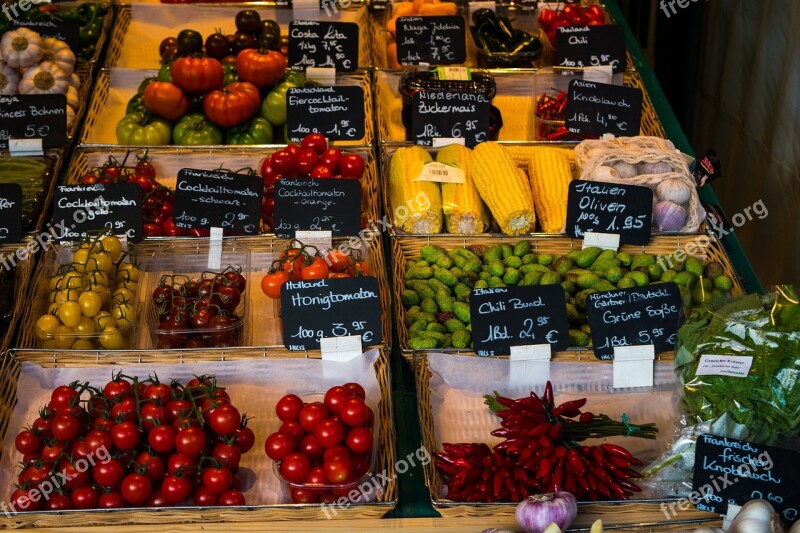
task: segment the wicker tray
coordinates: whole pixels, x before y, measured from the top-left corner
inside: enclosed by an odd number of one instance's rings
[[[82,146],[109,146],[118,145],[115,131],[116,125],[125,114],[127,103],[136,93],[139,85],[145,78],[155,76],[158,71],[121,68],[101,69],[95,79],[92,101],[86,113],[85,122],[79,141]],[[372,146],[375,136],[375,125],[372,118],[374,107],[371,86],[371,71],[362,69],[354,73],[337,75],[337,84],[359,86],[364,89],[365,137],[358,141],[335,141],[331,144],[340,147]],[[239,145],[218,145],[214,148],[229,148],[240,149]]]
[[[160,42],[167,37],[174,36],[185,27],[190,27],[200,32],[204,37],[219,28],[233,33],[235,13],[246,8],[246,3],[220,4],[180,4],[136,3],[132,5],[119,5],[114,28],[109,40],[104,66],[144,69],[158,68],[160,57],[158,51]],[[349,9],[341,9],[329,17],[322,12],[316,20],[331,22],[356,22],[360,25],[359,46],[359,66],[367,67],[372,65],[372,42],[367,31],[369,27],[366,9],[361,6]],[[282,33],[287,32],[289,23],[293,20],[293,10],[266,5],[251,6],[258,10],[262,19],[273,19],[281,25]]]
[[[48,512],[24,512],[0,517],[0,526],[8,528],[39,527],[43,528],[86,527],[92,525],[124,525],[200,523],[212,522],[243,523],[283,520],[322,520],[326,518],[325,509],[322,505],[275,504],[234,508],[202,508],[124,509],[119,510]],[[18,397],[17,383],[22,362],[34,363],[46,368],[57,367],[89,367],[108,364],[142,366],[144,373],[151,373],[160,364],[180,363],[198,366],[197,373],[202,373],[202,364],[211,362],[274,359],[320,358],[312,355],[275,350],[234,350],[197,352],[179,351],[137,352],[118,352],[111,358],[99,352],[77,352],[69,353],[16,351],[0,365],[0,440],[5,443],[4,454],[18,428],[9,428],[11,414]],[[397,494],[395,465],[396,453],[392,410],[388,353],[381,349],[374,366],[381,396],[376,415],[379,421],[380,453],[377,470],[386,476],[380,480],[383,491],[374,503],[354,504],[346,509],[335,508],[336,515],[329,509],[327,513],[336,519],[379,518],[396,506]],[[249,453],[260,454],[260,448],[256,447]]]
[[[719,520],[719,515],[692,510],[683,512],[673,520],[665,520],[665,515],[660,506],[663,500],[643,500],[597,503],[580,503],[578,519],[573,527],[590,525],[592,520],[602,518],[605,527],[617,527],[636,526],[636,531],[650,531],[652,526],[655,531],[671,530],[679,520],[684,523],[677,529],[685,531],[687,523],[705,520]],[[514,503],[498,503],[472,504],[451,501],[441,496],[442,480],[433,462],[429,462],[423,469],[426,484],[428,488],[434,508],[445,517],[479,517],[492,518],[513,516],[516,508]],[[435,425],[432,404],[431,372],[429,367],[428,352],[415,352],[413,361],[422,438],[422,445],[432,451],[437,449],[437,429]],[[591,354],[563,353],[554,354],[553,363],[578,362],[593,365],[608,365],[612,363],[597,360]],[[585,396],[588,392],[599,388],[600,380],[597,384],[589,383],[582,385],[579,396]],[[672,360],[671,354],[662,354],[655,361],[668,362]],[[493,383],[486,383],[486,390],[491,391],[499,385]],[[464,353],[457,357],[478,357],[472,353]],[[469,419],[473,420],[475,413],[469,413]]]
[[[559,235],[537,235],[510,237],[501,235],[485,234],[474,236],[436,235],[423,237],[401,236],[394,236],[390,238],[391,245],[393,281],[392,292],[395,316],[398,317],[397,334],[399,346],[407,360],[411,358],[408,343],[408,331],[402,320],[404,309],[400,298],[405,287],[405,274],[407,261],[418,256],[421,248],[428,244],[435,244],[447,250],[456,247],[466,247],[473,244],[491,245],[503,242],[515,243],[521,240],[527,240],[531,243],[532,253],[544,253],[556,255],[563,255],[574,249],[581,249],[582,241]],[[687,244],[693,242],[704,234],[654,237],[647,246],[622,245],[619,250],[631,253],[673,254],[676,250],[684,250]],[[708,236],[708,244],[705,248],[705,255],[698,253],[696,257],[718,262],[723,266],[724,273],[732,279],[734,284],[731,293],[738,296],[744,294],[741,280],[736,273],[721,244],[712,236]],[[569,350],[572,356],[594,358],[591,348]]]
[[[265,235],[263,236],[229,239],[235,243],[241,243],[250,252],[251,273],[247,280],[252,290],[246,318],[254,345],[272,347],[283,349],[278,302],[268,299],[259,288],[260,280],[279,253],[289,245],[289,240]],[[377,339],[376,344],[392,339],[391,301],[381,238],[377,237],[365,241],[339,238],[333,240],[333,248],[350,243],[352,248],[360,249],[371,267],[371,273],[378,281],[383,339]],[[43,261],[38,266],[32,277],[32,289],[21,313],[24,325],[21,330],[13,347],[44,353],[48,351],[40,349],[34,328],[38,315],[39,301],[44,296],[34,297],[47,287],[47,272],[50,265]],[[138,256],[145,261],[159,250],[160,246],[178,242],[182,253],[190,254],[197,253],[203,243],[208,243],[207,239],[182,238],[178,239],[153,239],[144,241],[136,247]],[[137,349],[149,346],[146,329],[146,307],[149,303],[149,296],[139,291],[137,322],[132,346]],[[139,285],[145,287],[147,278],[160,274],[149,272],[146,267]]]
[[[534,131],[533,116],[533,95],[534,77],[538,74],[536,69],[489,69],[497,85],[497,94],[491,103],[501,111],[503,119],[503,126],[499,134],[499,141],[518,142],[532,140]],[[401,115],[402,104],[398,89],[401,72],[381,69],[375,72],[374,93],[376,127],[379,143],[405,143],[405,130],[402,124]],[[641,89],[643,96],[643,102],[640,134],[659,137],[666,137],[666,133],[647,92],[641,75],[636,69],[630,68],[621,75],[625,86]]]
[[[25,249],[27,244],[34,241],[31,239],[18,244],[8,244],[0,245],[0,257],[5,263],[0,263],[0,268],[4,268],[7,262],[10,266],[12,257],[16,263],[13,298],[13,302],[15,306],[15,310],[10,320],[0,335],[0,357],[5,357],[6,352],[11,345],[17,330],[22,313],[23,306],[27,300],[27,295],[30,285],[30,280],[34,269],[35,257],[30,256],[24,261],[19,261],[15,255],[18,249]]]
[[[250,167],[258,171],[262,159],[280,149],[282,145],[255,148],[239,146],[221,147],[210,149],[201,149],[189,147],[156,147],[147,149],[148,156],[152,158],[160,183],[174,189],[178,171],[183,168],[214,169],[222,165],[226,168],[235,170],[245,167]],[[77,147],[73,153],[63,181],[67,185],[80,183],[80,178],[95,166],[100,166],[111,156],[122,162],[126,154],[126,149],[118,147],[96,147],[86,145]],[[359,155],[365,160],[365,173],[360,181],[362,190],[361,213],[369,223],[379,218],[379,193],[376,158],[373,149],[364,147],[354,147],[345,149]],[[135,164],[135,159],[133,151],[126,164]],[[140,147],[134,154],[142,154],[145,149]]]

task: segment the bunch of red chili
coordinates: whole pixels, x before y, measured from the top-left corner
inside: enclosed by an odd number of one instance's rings
[[[506,439],[492,449],[484,443],[443,444],[443,451],[434,453],[436,466],[448,479],[448,498],[455,501],[482,502],[518,502],[530,495],[564,490],[573,494],[577,499],[600,500],[624,500],[641,489],[630,479],[642,476],[630,467],[643,464],[623,447],[608,443],[597,446],[579,445],[585,439],[625,435],[653,439],[657,430],[655,424],[631,425],[623,415],[623,421],[615,421],[606,416],[580,411],[588,400],[582,399],[554,405],[552,384],[548,382],[542,399],[532,391],[530,396],[517,399],[486,395],[486,403],[501,420],[501,427],[491,434]]]

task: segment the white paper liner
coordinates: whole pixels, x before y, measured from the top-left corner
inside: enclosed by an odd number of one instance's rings
[[[368,350],[363,357],[350,362],[340,363],[304,358],[264,358],[242,361],[154,365],[104,366],[73,368],[43,368],[33,363],[23,363],[18,382],[18,402],[12,413],[5,450],[0,459],[0,485],[5,492],[0,499],[8,498],[16,481],[22,456],[14,447],[14,438],[23,427],[30,424],[37,418],[39,409],[48,403],[53,388],[79,380],[100,388],[111,379],[112,373],[121,372],[144,379],[155,372],[164,383],[173,378],[178,379],[184,384],[195,375],[208,374],[216,375],[218,386],[225,387],[238,411],[254,417],[248,424],[256,434],[254,448],[242,455],[239,473],[247,505],[267,505],[290,503],[289,494],[274,474],[271,460],[264,455],[263,446],[268,435],[278,429],[281,423],[275,414],[274,405],[286,393],[305,394],[325,391],[331,387],[349,381],[357,382],[365,388],[367,399],[378,407],[382,394],[373,368],[378,356],[378,350]],[[376,417],[374,435],[380,435],[379,421]]]
[[[551,380],[553,384],[556,404],[586,397],[588,401],[584,411],[607,415],[619,421],[624,413],[628,415],[631,424],[655,422],[659,429],[656,440],[622,437],[585,441],[590,444],[609,442],[623,445],[646,464],[664,451],[671,441],[677,398],[673,366],[671,362],[655,363],[654,387],[619,389],[612,388],[612,368],[610,364],[587,362],[552,362],[551,367]],[[437,449],[441,449],[442,443],[483,442],[493,446],[503,440],[490,435],[491,431],[500,427],[500,422],[483,402],[483,396],[497,391],[506,397],[517,398],[531,394],[531,386],[511,385],[508,359],[470,357],[439,353],[429,353],[431,400]],[[534,391],[541,396],[544,391],[544,386],[535,386]]]

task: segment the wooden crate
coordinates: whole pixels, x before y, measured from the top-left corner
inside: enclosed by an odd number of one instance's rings
[[[233,524],[273,521],[292,521],[323,520],[328,517],[323,506],[318,504],[275,504],[243,507],[132,509],[50,512],[21,512],[7,516],[0,514],[0,526],[7,528],[83,528],[91,526],[110,526],[159,524],[168,528],[189,526],[178,524],[195,524],[192,528],[203,528],[203,523],[222,522]],[[231,349],[216,351],[202,351],[115,352],[112,356],[99,352],[45,352],[17,350],[0,364],[0,442],[4,442],[3,453],[7,453],[19,428],[10,428],[9,423],[18,396],[17,383],[22,363],[33,363],[45,368],[60,367],[88,367],[113,364],[141,366],[146,374],[156,369],[158,364],[178,363],[198,366],[198,374],[203,373],[202,363],[226,361],[254,361],[262,359],[320,358],[314,355],[276,350]],[[382,349],[374,366],[381,394],[376,416],[379,421],[379,446],[378,471],[386,476],[380,480],[382,492],[375,502],[351,505],[346,509],[327,510],[334,519],[379,518],[396,507],[397,493],[395,465],[396,457],[395,437],[392,415],[388,353]],[[258,442],[250,453],[261,454]]]
[[[531,253],[539,254],[565,255],[571,251],[582,247],[582,240],[573,239],[562,235],[546,235],[540,234],[510,237],[505,235],[486,234],[471,236],[440,235],[424,236],[392,236],[390,240],[391,244],[393,284],[392,288],[393,306],[398,326],[397,335],[400,349],[405,351],[408,358],[408,332],[402,318],[405,312],[401,300],[402,293],[405,288],[405,272],[408,261],[419,256],[419,252],[422,247],[429,244],[437,245],[447,250],[457,247],[467,247],[471,245],[492,245],[505,242],[513,244],[521,240],[528,240],[531,244]],[[736,296],[744,294],[742,282],[736,273],[722,246],[714,237],[703,234],[690,234],[692,235],[655,236],[647,246],[622,245],[619,251],[631,253],[671,254],[682,249],[689,243],[696,243],[699,237],[708,242],[704,249],[697,252],[695,257],[721,263],[724,273],[732,279],[734,284],[731,293]],[[591,348],[577,350],[578,353],[587,352],[591,353]]]
[[[597,503],[579,503],[579,516],[574,526],[588,527],[595,519],[602,519],[605,527],[622,528],[634,531],[687,531],[687,524],[702,521],[719,520],[719,515],[693,510],[683,511],[671,521],[667,519],[661,507],[662,500],[642,500],[638,501],[621,501]],[[516,509],[517,503],[468,503],[449,500],[442,495],[442,480],[432,460],[423,469],[425,480],[434,508],[445,518],[479,517],[488,519],[492,518],[513,517]],[[427,356],[429,352],[415,352],[413,362],[422,439],[422,445],[432,452],[438,448],[431,400],[431,375]],[[600,361],[590,354],[571,352],[562,352],[553,355],[553,362],[579,362],[592,365],[611,365],[611,361]],[[672,361],[672,354],[660,354],[655,361]],[[474,353],[458,355],[465,357],[477,357]],[[487,391],[491,390],[493,384],[487,383]]]

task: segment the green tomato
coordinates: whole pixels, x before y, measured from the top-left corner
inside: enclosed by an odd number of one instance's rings
[[[239,81],[238,73],[235,65],[223,65],[223,87],[225,87],[232,83]]]
[[[144,113],[147,111],[146,107],[144,103],[144,97],[142,93],[136,93],[128,102],[126,108],[126,114],[135,113]]]
[[[271,144],[273,141],[273,128],[269,121],[262,117],[256,117],[239,126],[231,128],[226,132],[226,144],[239,145],[252,145]]]
[[[136,112],[125,115],[118,123],[116,127],[116,135],[118,143],[125,145],[166,145],[170,144],[172,132],[172,126],[167,121],[142,112]]]
[[[200,113],[191,113],[179,119],[174,128],[173,133],[173,142],[178,145],[190,146],[203,145],[219,145],[223,143],[223,137],[222,130],[215,125],[204,115]]]
[[[270,92],[262,102],[260,109],[260,115],[265,118],[274,126],[281,126],[286,123],[287,117],[286,106],[287,108],[286,95],[278,92],[276,87],[276,89]]]
[[[163,64],[160,68],[157,75],[157,80],[164,82],[172,82],[171,71],[172,66],[172,62],[170,61]]]

